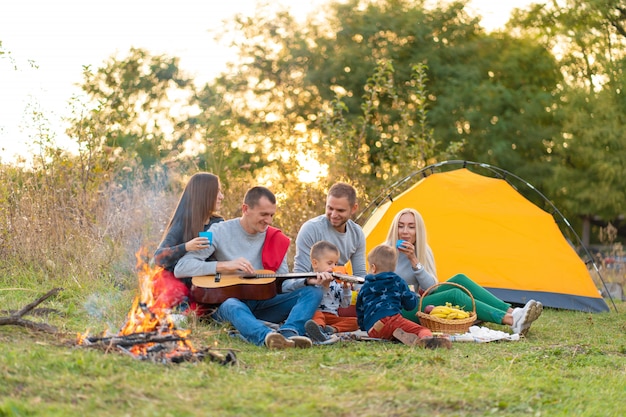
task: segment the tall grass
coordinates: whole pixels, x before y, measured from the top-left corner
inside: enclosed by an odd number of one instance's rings
[[[42,276],[50,284],[77,287],[89,287],[97,281],[111,282],[119,286],[128,286],[134,278],[135,252],[144,247],[151,253],[156,249],[168,220],[190,175],[181,173],[182,169],[174,165],[145,172],[138,167],[122,169],[117,173],[102,172],[96,175],[83,175],[79,160],[59,153],[27,170],[0,164],[0,264],[22,283],[25,276]],[[299,190],[286,189],[294,185],[281,184],[272,187],[280,201],[275,223],[294,239],[301,222],[323,211],[325,195],[317,188],[299,184]],[[226,197],[222,204],[221,214],[227,218],[238,217],[245,190],[256,184],[248,175],[243,174],[239,177],[223,178]],[[303,195],[302,201],[295,201],[289,196],[297,191]]]
[[[171,206],[171,201],[162,188],[138,182],[129,188],[113,182],[99,184],[93,191],[85,191],[69,176],[51,174],[45,171],[23,171],[5,167],[0,174],[5,188],[2,203],[1,227],[4,232],[2,238],[1,258],[5,268],[9,268],[14,276],[34,275],[44,277],[49,284],[68,286],[89,287],[94,282],[113,279],[123,286],[124,277],[131,274],[134,261],[134,254],[142,244],[152,245],[165,221]]]

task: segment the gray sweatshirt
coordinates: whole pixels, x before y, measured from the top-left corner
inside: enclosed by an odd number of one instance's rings
[[[296,252],[294,260],[294,272],[312,272],[310,253],[311,247],[316,243],[320,241],[325,240],[330,242],[337,246],[340,252],[339,264],[344,265],[351,261],[352,275],[363,277],[366,275],[365,248],[365,236],[360,226],[350,219],[346,224],[346,233],[339,233],[334,229],[325,215],[321,215],[305,222],[298,233],[296,240]],[[290,279],[283,282],[282,288],[284,292],[292,291],[304,286],[304,279]]]
[[[179,278],[206,275],[215,275],[218,261],[229,261],[241,257],[246,258],[256,270],[264,269],[262,262],[262,247],[267,233],[250,234],[244,231],[240,223],[240,217],[215,224],[210,229],[213,233],[213,243],[209,248],[196,251],[187,252],[177,263],[174,270],[175,276]],[[289,273],[286,255],[278,269],[277,274]],[[212,254],[217,261],[206,261]]]
[[[413,285],[413,290],[417,293],[420,289],[425,290],[437,283],[437,279],[434,277],[423,268],[419,270],[413,269],[409,260],[404,254],[399,254],[398,261],[396,266],[395,273],[401,277],[409,285]]]

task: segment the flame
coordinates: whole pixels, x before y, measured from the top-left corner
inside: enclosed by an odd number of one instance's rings
[[[79,345],[80,345],[84,344],[86,340],[89,335],[89,329],[86,329],[88,330],[84,333],[78,333],[77,335],[77,339],[76,343]]]
[[[177,329],[169,308],[155,298],[154,284],[155,280],[162,268],[158,267],[152,267],[144,260],[147,256],[147,248],[142,248],[136,253],[138,285],[139,293],[134,299],[130,310],[127,315],[126,321],[117,336],[127,336],[142,333],[155,333],[159,336],[173,335],[181,339],[175,342],[175,348],[164,354],[166,358],[170,358],[187,353],[193,353],[198,352],[186,338],[192,331]],[[136,356],[145,357],[157,343],[134,344],[128,351]],[[77,344],[84,344],[89,334],[89,330],[83,334],[77,334]]]

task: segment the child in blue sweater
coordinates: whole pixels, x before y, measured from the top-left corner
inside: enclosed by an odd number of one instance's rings
[[[424,347],[433,349],[440,347],[451,348],[451,341],[446,338],[433,338],[432,332],[427,328],[404,318],[401,313],[402,309],[411,310],[417,306],[418,300],[417,295],[411,291],[405,281],[394,272],[397,260],[397,251],[390,246],[382,244],[376,247],[369,253],[367,258],[370,274],[366,275],[364,283],[358,294],[356,303],[357,319],[360,329],[367,331],[369,337],[393,340],[397,340],[407,345]]]

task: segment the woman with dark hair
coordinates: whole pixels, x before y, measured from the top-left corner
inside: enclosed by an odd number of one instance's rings
[[[214,174],[202,172],[195,174],[191,177],[184,190],[163,234],[162,240],[154,254],[154,263],[162,268],[153,278],[152,289],[156,307],[173,309],[177,308],[182,311],[186,310],[187,306],[201,316],[205,311],[191,297],[189,289],[191,285],[191,278],[176,279],[173,272],[178,261],[187,253],[207,248],[210,243],[207,237],[200,237],[199,233],[207,230],[214,224],[225,220],[218,214],[223,198],[219,178]]]
[[[395,247],[397,242],[401,240],[401,245],[397,246],[399,254],[395,272],[403,278],[417,292],[421,292],[438,283],[433,253],[427,242],[425,223],[419,212],[411,208],[405,208],[397,213],[392,222],[387,237],[386,244]],[[458,274],[446,280],[462,286],[470,292],[476,304],[477,318],[482,321],[507,325],[511,326],[513,333],[520,334],[525,334],[531,326],[532,322],[538,318],[542,311],[542,303],[530,299],[522,308],[514,308],[509,304],[501,300],[463,274]],[[422,302],[422,310],[428,305],[444,305],[446,301],[456,305],[471,307],[472,301],[468,294],[458,287],[443,285],[428,293]],[[411,320],[420,322],[416,316],[417,308],[412,311],[403,311],[403,315]]]
[[[202,172],[193,175],[186,186],[163,234],[162,240],[154,254],[154,263],[169,271],[173,271],[177,262],[185,253],[207,248],[209,243],[206,237],[199,237],[199,232],[208,230],[212,224],[225,220],[218,213],[224,196],[222,192],[219,178],[214,174]]]

